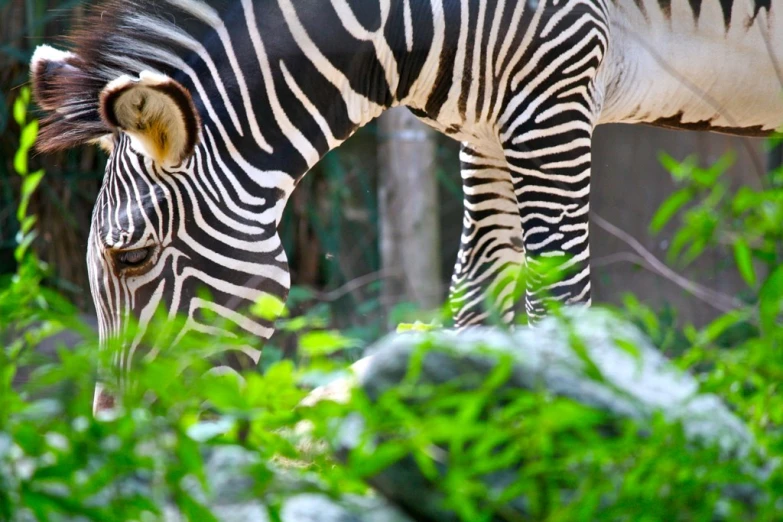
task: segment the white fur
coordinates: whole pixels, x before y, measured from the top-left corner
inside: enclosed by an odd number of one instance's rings
[[[125,88],[128,84],[133,83],[136,81],[131,77],[127,75],[123,75],[108,83],[104,89],[104,92],[109,92]]]
[[[649,20],[639,11],[632,8],[612,11],[610,31],[612,43],[598,80],[599,85],[614,86],[606,94],[599,123],[638,123],[678,116],[683,123],[707,122],[716,127],[738,128],[760,126],[763,130],[771,131],[783,124],[783,98],[779,72],[783,55],[783,4],[774,2],[771,13],[762,8],[754,18],[754,3],[747,0],[733,3],[732,24],[727,30],[724,24],[722,9],[718,1],[703,2],[698,25],[694,20],[690,7],[685,0],[672,1],[672,20],[665,18],[657,7],[648,9]]]
[[[31,68],[33,71],[40,62],[57,62],[62,63],[71,58],[76,58],[73,53],[56,49],[48,45],[39,45],[36,49],[31,59]]]

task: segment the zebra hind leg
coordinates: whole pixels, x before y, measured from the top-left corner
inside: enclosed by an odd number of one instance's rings
[[[497,121],[506,159],[510,168],[519,209],[527,264],[526,312],[530,323],[547,313],[549,300],[568,305],[590,303],[589,205],[592,131],[601,111],[604,89],[598,78],[610,38],[608,14],[604,2],[591,1],[583,2],[572,1],[559,4],[557,11],[543,15],[544,21],[535,28],[535,35],[520,68],[516,69]]]
[[[461,328],[487,323],[499,319],[506,323],[513,322],[519,268],[524,262],[524,253],[519,215],[509,169],[500,146],[485,146],[480,149],[464,142],[460,154],[464,199],[463,229],[460,248],[452,279],[450,301],[456,327]]]
[[[531,118],[529,125],[534,128],[521,129],[506,141],[506,155],[511,171],[520,215],[527,266],[525,306],[529,322],[534,322],[546,314],[552,301],[565,305],[590,304],[590,291],[589,207],[592,121],[583,111],[575,111],[572,105],[561,112],[552,109],[547,114],[553,118]]]

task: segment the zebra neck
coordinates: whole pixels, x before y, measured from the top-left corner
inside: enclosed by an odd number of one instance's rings
[[[391,105],[404,104],[437,113],[437,104],[458,97],[458,90],[445,88],[442,95],[431,95],[437,82],[457,74],[442,52],[456,46],[457,31],[446,31],[442,0],[306,0],[240,0],[233,2],[190,0],[137,0],[111,3],[96,11],[93,21],[100,26],[82,34],[80,51],[105,83],[123,74],[136,75],[145,70],[167,74],[190,90],[203,125],[199,149],[203,157],[213,159],[216,171],[230,172],[241,182],[248,177],[261,193],[253,196],[268,198],[270,189],[283,190],[275,199],[286,199],[296,183],[318,160]]]
[[[398,2],[331,0],[310,0],[305,5],[294,0],[244,0],[222,15],[220,22],[231,30],[225,35],[216,27],[218,38],[210,38],[209,54],[215,64],[220,64],[220,73],[209,91],[200,83],[204,77],[215,77],[214,67],[204,62],[195,74],[178,73],[178,78],[200,95],[198,103],[204,125],[205,147],[213,140],[222,154],[237,159],[244,171],[248,164],[262,172],[284,173],[294,184],[321,158],[386,109],[401,102],[413,104],[428,93],[438,66],[440,46],[432,46],[434,17],[432,3],[414,0]]]

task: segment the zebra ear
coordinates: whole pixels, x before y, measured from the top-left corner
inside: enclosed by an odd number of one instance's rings
[[[160,164],[177,164],[192,154],[198,141],[200,125],[199,117],[190,94],[181,84],[166,76],[145,71],[136,79],[127,76],[123,76],[109,83],[100,93],[100,112],[103,119],[110,127],[118,129],[133,137],[144,153]]]
[[[47,111],[54,111],[67,104],[67,98],[68,92],[61,88],[63,83],[80,74],[79,58],[73,53],[59,50],[47,45],[41,45],[36,48],[30,63],[30,71],[34,97],[41,108]]]
[[[30,69],[34,97],[39,106],[49,113],[43,121],[36,148],[45,152],[65,149],[96,140],[105,135],[111,133],[111,129],[102,121],[97,109],[97,96],[93,97],[95,81],[84,61],[74,53],[58,50],[46,45],[37,46],[31,60]]]

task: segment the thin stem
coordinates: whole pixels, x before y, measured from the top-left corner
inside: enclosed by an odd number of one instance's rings
[[[663,277],[671,281],[692,295],[725,313],[735,310],[744,306],[742,301],[704,286],[677,273],[656,257],[637,240],[629,234],[592,211],[591,216],[594,223],[604,230],[625,243],[635,251],[638,257],[627,258],[614,260],[634,261]],[[632,256],[634,254],[625,254]]]

